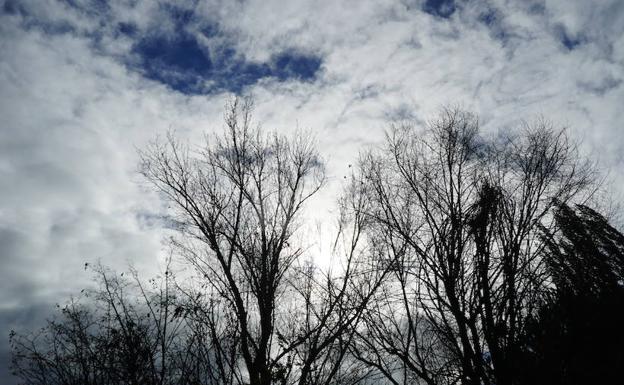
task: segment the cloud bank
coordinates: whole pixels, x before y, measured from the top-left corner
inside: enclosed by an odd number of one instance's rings
[[[541,115],[569,128],[574,136],[607,167],[621,190],[624,137],[620,129],[624,90],[624,3],[617,0],[596,3],[580,1],[433,0],[375,1],[285,1],[20,0],[0,1],[0,263],[0,330],[40,323],[54,303],[89,283],[83,263],[97,261],[122,268],[129,262],[151,272],[163,250],[161,240],[166,230],[158,217],[165,207],[136,174],[136,149],[171,128],[193,143],[204,132],[220,131],[223,102],[231,93],[254,95],[256,102],[256,119],[267,128],[290,134],[298,127],[313,131],[329,163],[330,187],[316,204],[331,203],[338,185],[362,147],[378,142],[391,119],[411,119],[422,122],[433,116],[442,104],[455,103],[478,113],[484,130],[513,129],[520,121]],[[0,347],[0,382],[8,382],[6,336]]]

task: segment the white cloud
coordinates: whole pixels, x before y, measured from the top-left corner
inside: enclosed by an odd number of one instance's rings
[[[624,84],[624,12],[622,2],[543,1],[525,2],[504,0],[469,2],[445,20],[420,11],[420,2],[356,1],[272,1],[225,1],[180,2],[197,12],[184,28],[198,36],[204,28],[217,22],[221,33],[202,39],[203,47],[230,45],[247,60],[262,62],[288,49],[321,56],[322,66],[314,82],[263,80],[247,90],[256,96],[256,116],[266,128],[292,133],[296,127],[312,129],[329,164],[332,184],[316,205],[332,200],[359,149],[380,140],[389,118],[409,114],[422,121],[432,117],[442,103],[458,103],[480,114],[485,131],[508,127],[541,114],[565,126],[610,168],[616,181],[624,181],[621,171],[624,138],[620,129]],[[224,95],[186,96],[145,78],[125,64],[131,61],[132,37],[121,34],[117,23],[134,23],[137,38],[156,33],[175,34],[165,9],[154,1],[113,1],[105,16],[83,10],[77,10],[60,1],[21,1],[26,13],[0,13],[0,234],[3,268],[0,274],[0,309],[26,308],[82,286],[88,277],[81,271],[84,260],[98,258],[121,267],[127,259],[146,266],[159,253],[161,232],[141,222],[141,214],[161,210],[155,195],[146,191],[135,172],[137,159],[135,149],[171,127],[187,138],[197,138],[203,130],[220,130]],[[564,45],[562,33],[576,44],[571,51]],[[19,314],[4,312],[13,321]],[[73,27],[65,31],[51,26]]]

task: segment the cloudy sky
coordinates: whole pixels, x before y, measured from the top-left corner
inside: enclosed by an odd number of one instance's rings
[[[5,383],[8,329],[36,325],[44,319],[54,304],[89,282],[83,267],[86,261],[98,261],[121,268],[129,262],[148,271],[163,253],[162,226],[157,217],[164,207],[137,174],[137,148],[170,129],[192,141],[203,133],[221,130],[224,103],[231,94],[254,95],[257,120],[266,128],[288,133],[300,128],[312,130],[329,165],[330,187],[322,199],[331,203],[333,191],[360,149],[378,142],[391,119],[408,118],[421,122],[431,119],[443,104],[456,104],[478,113],[484,131],[513,130],[521,120],[545,116],[561,126],[568,126],[573,136],[610,171],[617,188],[622,189],[624,86],[624,3],[620,0],[582,1],[556,0],[515,1],[497,0],[359,0],[355,1],[211,0],[166,1],[147,0],[0,0],[0,333],[0,382]]]

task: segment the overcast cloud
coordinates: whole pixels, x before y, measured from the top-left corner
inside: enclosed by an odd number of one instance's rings
[[[522,120],[543,115],[571,132],[610,172],[621,192],[623,136],[621,129],[624,95],[624,2],[617,0],[595,2],[558,0],[537,1],[407,1],[370,0],[346,1],[242,0],[238,1],[72,0],[0,0],[0,332],[0,383],[7,383],[7,330],[38,325],[57,302],[89,283],[83,263],[98,261],[122,269],[130,262],[149,274],[163,254],[162,204],[136,174],[137,148],[171,128],[192,141],[205,132],[220,131],[223,103],[232,92],[254,95],[256,102],[256,118],[266,128],[288,133],[302,127],[313,131],[329,164],[330,186],[318,205],[331,201],[334,190],[359,150],[379,140],[390,119],[407,118],[425,122],[444,104],[458,104],[479,114],[483,130],[513,129]]]

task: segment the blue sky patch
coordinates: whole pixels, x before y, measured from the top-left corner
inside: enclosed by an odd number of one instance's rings
[[[195,39],[187,35],[183,35],[172,41],[164,37],[160,37],[142,40],[136,45],[135,50],[143,59],[143,64],[148,70],[161,68],[181,72],[191,72],[201,75],[209,72],[212,68],[212,64],[206,52],[203,52]]]
[[[292,53],[281,53],[274,58],[272,67],[274,76],[281,80],[286,80],[290,78],[293,78],[301,80],[309,80],[314,78],[321,65],[321,59],[317,57],[303,55]]]
[[[132,23],[122,22],[117,24],[117,32],[123,35],[130,37],[134,37],[137,35],[138,29],[136,25]]]
[[[3,13],[13,15],[18,14],[22,14],[26,13],[26,12],[22,4],[21,4],[16,0],[7,0],[3,3],[2,7],[2,11]]]
[[[314,80],[323,62],[320,57],[293,51],[285,51],[274,55],[266,62],[259,63],[249,61],[235,49],[233,44],[229,43],[216,23],[197,23],[194,8],[165,5],[160,6],[173,25],[173,32],[165,35],[156,30],[144,35],[135,42],[132,52],[135,56],[131,66],[148,78],[164,84],[175,90],[187,94],[203,94],[224,91],[239,93],[246,87],[252,85],[265,78],[273,78],[282,81],[293,79],[304,81]],[[138,33],[130,25],[120,26],[117,31],[132,38],[137,38]],[[201,44],[198,40],[199,35],[210,40],[215,44]]]
[[[570,51],[574,49],[579,45],[581,44],[581,39],[570,36],[569,34],[564,31],[560,34],[560,39],[562,44]]]
[[[444,18],[448,18],[455,12],[456,8],[454,0],[426,0],[421,7],[423,11],[432,15]]]
[[[270,77],[285,81],[291,79],[309,81],[314,79],[321,66],[321,57],[293,52],[283,52],[272,57],[268,62],[262,63],[249,62],[231,47],[205,47],[200,45],[194,36],[182,30],[175,37],[153,36],[138,41],[133,50],[139,59],[135,69],[148,78],[165,84],[173,89],[186,94],[201,94],[225,90],[239,94],[246,86],[253,85],[261,79]],[[211,28],[210,34],[215,33]]]
[[[274,53],[267,62],[255,62],[247,60],[244,55],[238,52],[228,36],[224,35],[218,24],[208,22],[197,17],[193,1],[183,6],[164,3],[158,6],[172,28],[164,32],[157,28],[143,31],[131,21],[118,22],[109,30],[97,28],[90,32],[76,30],[67,20],[50,20],[33,16],[29,9],[16,0],[6,0],[2,6],[2,12],[11,15],[21,15],[24,28],[36,28],[49,35],[72,34],[89,39],[91,47],[96,51],[106,55],[105,51],[100,46],[106,34],[116,39],[122,37],[132,40],[132,47],[127,57],[116,57],[130,69],[138,72],[147,78],[164,84],[174,90],[187,94],[207,94],[223,91],[239,93],[246,87],[252,85],[265,78],[272,78],[281,81],[295,80],[304,81],[314,81],[322,63],[321,57],[292,50]],[[110,12],[109,6],[105,0],[59,0],[64,6],[77,10],[83,15],[104,26]],[[200,38],[210,40],[210,44],[200,43]]]
[[[495,39],[500,41],[505,45],[510,39],[514,37],[512,31],[508,30],[504,24],[501,20],[501,12],[493,8],[488,8],[483,12],[479,14],[478,19],[481,22],[488,28],[491,36]]]
[[[561,24],[554,25],[554,35],[567,50],[572,51],[578,46],[583,43],[584,36],[581,33],[575,36],[570,33],[565,26]]]

